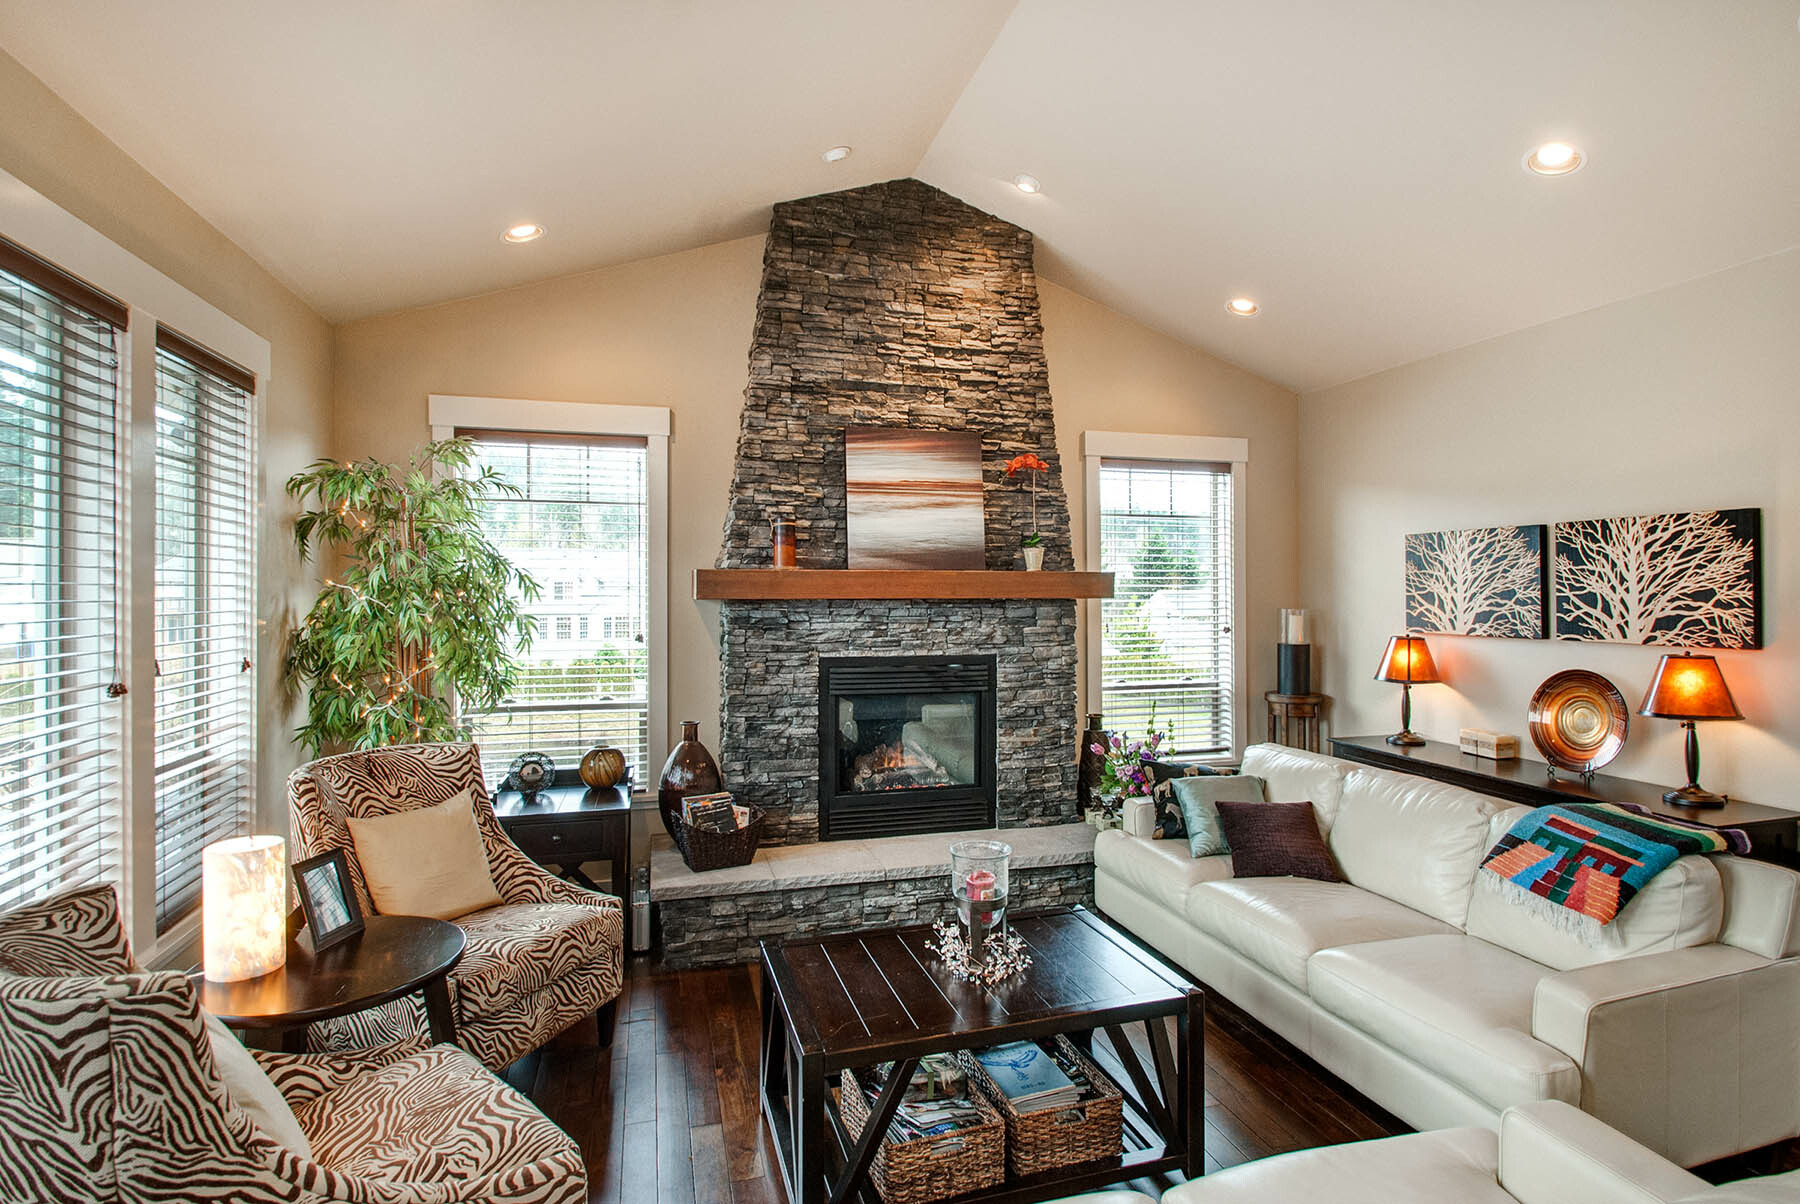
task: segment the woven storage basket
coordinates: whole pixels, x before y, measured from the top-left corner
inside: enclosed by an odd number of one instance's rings
[[[677,823],[671,833],[687,867],[696,872],[747,865],[752,861],[758,849],[765,816],[763,810],[750,803],[751,820],[744,827],[732,832],[720,833]]]
[[[1070,1109],[1017,1113],[973,1056],[966,1059],[978,1094],[985,1094],[994,1104],[1006,1123],[1006,1168],[1017,1177],[1118,1156],[1122,1153],[1122,1094],[1109,1078],[1064,1035],[1053,1038],[1061,1051],[1083,1069],[1099,1095]]]
[[[923,1204],[999,1185],[1005,1177],[1006,1128],[999,1113],[980,1091],[970,1092],[975,1107],[986,1119],[985,1123],[942,1135],[901,1142],[883,1139],[871,1164],[870,1177],[885,1204]],[[867,1099],[851,1070],[845,1069],[840,1076],[840,1112],[852,1139],[859,1138],[871,1115]]]

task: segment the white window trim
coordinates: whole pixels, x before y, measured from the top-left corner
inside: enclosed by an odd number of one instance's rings
[[[265,446],[266,402],[273,355],[268,341],[4,171],[0,169],[0,234],[127,304],[129,317],[120,358],[122,397],[120,424],[124,477],[120,486],[127,580],[121,591],[127,694],[123,719],[124,860],[120,892],[127,932],[139,963],[156,966],[195,944],[201,926],[199,909],[158,937],[156,933],[154,749],[155,709],[155,423],[156,329],[159,321],[238,364],[256,377],[255,443]],[[259,546],[266,484],[261,456],[254,463],[257,605],[260,629],[257,688],[253,691],[251,780],[256,783],[263,740],[256,703],[269,674],[279,663],[268,617],[276,613],[274,584],[266,580]],[[253,831],[288,835],[287,799],[260,797],[255,797]]]
[[[1104,459],[1127,459],[1174,462],[1227,463],[1231,465],[1233,573],[1232,605],[1233,747],[1229,754],[1200,759],[1224,763],[1240,759],[1247,741],[1248,713],[1246,615],[1248,606],[1245,551],[1249,439],[1236,437],[1192,436],[1086,430],[1081,438],[1084,467],[1084,545],[1086,566],[1097,571],[1101,563],[1100,470]],[[1083,662],[1088,710],[1099,709],[1102,696],[1101,633],[1101,601],[1085,602]]]
[[[648,764],[654,769],[658,751],[670,747],[667,696],[669,607],[668,496],[668,443],[671,427],[671,411],[668,407],[533,400],[476,396],[429,394],[428,417],[433,441],[453,438],[458,427],[501,431],[645,438],[647,450],[648,654]],[[646,781],[635,784],[640,796],[654,787]]]

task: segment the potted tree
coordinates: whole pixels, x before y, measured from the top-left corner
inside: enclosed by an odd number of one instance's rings
[[[536,620],[519,608],[538,596],[538,585],[498,552],[482,531],[482,509],[487,499],[519,493],[489,468],[470,472],[475,447],[468,439],[430,442],[403,467],[370,459],[346,464],[322,458],[288,480],[286,492],[308,507],[295,519],[294,535],[302,558],[327,548],[343,566],[326,585],[292,637],[286,665],[290,680],[308,687],[306,720],[297,730],[297,741],[313,753],[402,742],[467,739],[459,708],[482,709],[504,702],[516,680],[511,643],[523,652],[536,634]]]

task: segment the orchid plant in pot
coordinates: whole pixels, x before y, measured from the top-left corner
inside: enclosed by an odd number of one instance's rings
[[[1101,829],[1119,826],[1124,803],[1133,797],[1149,797],[1155,789],[1155,778],[1151,767],[1167,738],[1167,733],[1157,729],[1154,704],[1148,722],[1146,735],[1140,739],[1132,739],[1122,733],[1115,733],[1104,742],[1095,742],[1090,750],[1102,758],[1100,779],[1093,792],[1094,805],[1089,812],[1089,821]]]
[[[1049,470],[1049,465],[1033,452],[1027,452],[1015,457],[1007,463],[1005,470],[1009,478],[1015,478],[1021,471],[1027,473],[1030,486],[1031,506],[1031,529],[1020,538],[1026,570],[1038,570],[1042,568],[1044,552],[1042,537],[1037,524],[1036,487],[1038,474]]]

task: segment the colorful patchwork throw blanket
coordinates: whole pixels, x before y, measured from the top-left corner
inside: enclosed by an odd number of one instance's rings
[[[1520,818],[1487,854],[1478,877],[1488,889],[1498,889],[1563,928],[1580,934],[1597,935],[1650,880],[1682,855],[1700,853],[1749,853],[1749,841],[1744,833],[1651,816],[1641,808],[1628,804],[1586,803],[1543,806]]]

